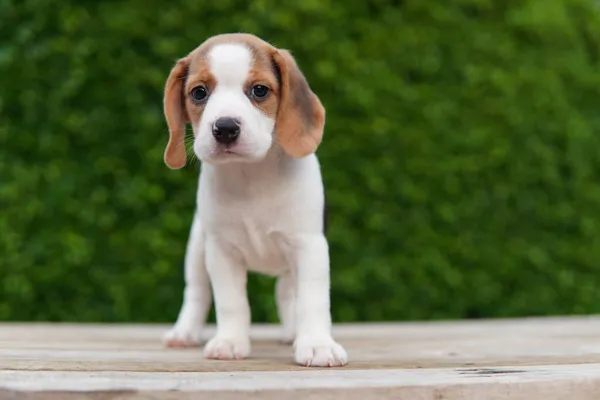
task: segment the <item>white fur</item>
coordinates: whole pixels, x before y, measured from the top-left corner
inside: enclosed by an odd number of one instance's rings
[[[166,334],[165,341],[170,346],[195,345],[199,343],[210,302],[212,284],[217,317],[217,334],[205,345],[204,354],[207,358],[229,359],[244,358],[250,354],[250,311],[246,290],[247,270],[278,276],[276,296],[279,315],[283,325],[282,339],[287,342],[294,341],[296,363],[309,366],[338,366],[347,364],[347,353],[331,336],[329,261],[328,243],[323,233],[324,192],[319,163],[315,154],[299,159],[291,158],[272,140],[274,121],[252,105],[242,90],[250,65],[250,52],[241,45],[219,45],[210,52],[211,71],[217,80],[217,86],[208,101],[202,120],[196,122],[196,139],[194,150],[203,163],[199,181],[196,212],[189,239],[185,262],[186,289],[182,306],[176,325]],[[220,151],[209,130],[215,118],[224,116],[237,117],[242,121],[242,130],[235,148],[238,155],[233,157]]]

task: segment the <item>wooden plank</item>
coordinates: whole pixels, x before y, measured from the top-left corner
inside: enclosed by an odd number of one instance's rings
[[[209,373],[199,374],[195,373],[103,372],[98,373],[80,372],[45,372],[40,375],[27,374],[22,371],[2,371],[0,375],[3,382],[7,382],[10,389],[18,391],[43,391],[57,390],[67,394],[81,388],[88,392],[109,393],[117,388],[122,399],[140,395],[140,388],[157,396],[178,390],[185,395],[203,393],[212,397],[224,391],[227,396],[239,395],[256,396],[258,390],[262,394],[280,394],[287,398],[298,390],[310,393],[342,391],[345,397],[360,389],[363,395],[369,392],[399,395],[403,398],[435,398],[436,393],[447,391],[482,399],[501,398],[508,392],[525,399],[547,398],[548,394],[555,397],[557,391],[572,398],[597,400],[600,393],[600,364],[585,364],[573,366],[548,366],[513,368],[478,369],[378,370],[331,370],[283,372],[279,371],[261,372]],[[544,397],[540,397],[539,393],[544,393]],[[523,389],[528,396],[523,396]]]
[[[168,325],[50,324],[0,324],[0,398],[51,399],[92,398],[105,399],[185,399],[204,394],[213,400],[221,398],[303,398],[317,395],[321,398],[334,398],[465,399],[555,399],[600,399],[600,317],[572,317],[450,322],[338,325],[334,327],[335,337],[347,348],[351,362],[346,368],[312,369],[293,365],[291,346],[278,344],[278,327],[262,325],[253,326],[253,351],[250,359],[241,361],[216,361],[202,359],[201,349],[164,349],[159,340]],[[207,339],[215,332],[212,326],[205,331]]]

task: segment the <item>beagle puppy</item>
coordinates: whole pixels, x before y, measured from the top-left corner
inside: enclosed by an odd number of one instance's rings
[[[176,170],[186,164],[185,132],[187,122],[193,129],[193,151],[202,164],[197,193],[197,205],[186,250],[184,299],[175,325],[163,338],[168,347],[198,346],[213,296],[215,304],[217,323],[216,335],[206,343],[202,354],[208,359],[244,359],[251,351],[250,334],[251,318],[246,288],[248,270],[276,276],[276,303],[285,342],[293,344],[295,361],[300,365],[317,367],[342,366],[348,363],[345,349],[332,338],[330,307],[330,265],[328,245],[324,231],[324,189],[319,164],[315,152],[322,139],[325,120],[325,110],[289,52],[275,47],[251,34],[221,34],[210,38],[176,63],[167,79],[164,94],[164,111],[170,135],[163,158],[168,167]]]

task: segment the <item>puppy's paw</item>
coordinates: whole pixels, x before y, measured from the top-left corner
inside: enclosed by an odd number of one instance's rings
[[[217,335],[208,342],[205,347],[203,353],[205,358],[211,359],[228,360],[237,359],[235,360],[243,359],[249,356],[251,348],[249,337],[226,337]]]
[[[331,337],[327,338],[319,338],[301,337],[294,343],[295,351],[295,361],[300,365],[308,367],[338,367],[346,365],[348,362],[347,354],[343,347],[334,341]]]
[[[165,333],[163,337],[163,343],[166,347],[177,348],[198,347],[201,342],[202,331],[203,329],[201,324],[187,323],[180,323],[178,322],[172,329]]]

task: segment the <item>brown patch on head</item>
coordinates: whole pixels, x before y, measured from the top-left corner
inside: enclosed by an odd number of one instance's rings
[[[246,92],[251,94],[252,88],[257,85],[265,86],[269,89],[269,93],[265,99],[258,99],[250,96],[251,101],[257,107],[266,115],[274,120],[276,119],[280,96],[280,82],[278,72],[274,67],[272,56],[273,51],[273,47],[269,45],[264,45],[260,47],[251,48],[253,59],[253,64],[246,82],[245,87]]]
[[[219,44],[236,43],[245,45],[252,52],[253,62],[244,90],[255,106],[268,116],[275,119],[275,131],[278,142],[289,155],[295,157],[303,157],[315,151],[322,139],[325,117],[325,111],[317,96],[313,93],[291,54],[286,50],[279,50],[256,36],[249,34],[224,34],[211,37],[182,59],[173,67],[165,87],[164,110],[169,128],[170,136],[165,152],[165,163],[172,168],[182,168],[185,164],[186,158],[184,141],[185,123],[197,121],[201,118],[205,103],[192,102],[190,95],[192,90],[200,85],[205,86],[209,93],[213,91],[217,83],[210,71],[207,57],[210,49]],[[270,89],[268,97],[261,100],[251,97],[251,90],[254,85],[264,85]]]
[[[189,71],[184,89],[185,106],[190,119],[188,120],[193,123],[199,121],[206,106],[206,102],[196,102],[191,100],[191,94],[194,89],[200,87],[204,87],[207,91],[207,93],[213,93],[217,83],[214,77],[210,71],[209,65],[205,57],[196,57],[191,60]]]

